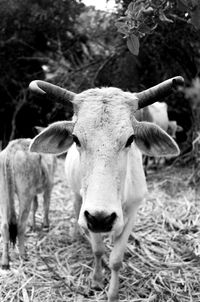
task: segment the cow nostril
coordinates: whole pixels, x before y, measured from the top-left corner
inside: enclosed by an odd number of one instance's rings
[[[113,223],[117,216],[115,212],[112,213],[112,214],[106,217],[104,221],[105,221],[105,224],[109,225],[113,224]]]
[[[114,222],[117,216],[115,212],[109,215],[107,215],[103,212],[98,212],[94,214],[96,215],[92,215],[86,210],[84,213],[87,223],[88,228],[92,231],[95,232],[107,232],[111,230]]]
[[[90,214],[89,213],[88,211],[85,211],[84,214],[86,217],[87,218],[88,218]]]
[[[84,214],[87,220],[89,221],[94,220],[94,216],[91,215],[91,213],[90,215],[88,211],[85,211]]]

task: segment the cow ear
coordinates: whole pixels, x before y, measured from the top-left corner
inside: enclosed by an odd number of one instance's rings
[[[183,127],[179,125],[177,125],[176,133],[177,132],[182,132],[183,131]]]
[[[32,141],[29,148],[32,152],[44,153],[59,154],[66,152],[68,148],[72,145],[73,141],[73,137],[72,134],[74,126],[74,122],[65,121],[61,121],[63,122],[57,122],[52,124],[46,128],[35,137]]]
[[[178,146],[174,140],[164,131],[158,126],[152,123],[144,122],[137,122],[135,128],[134,126],[135,134],[135,142],[139,149],[145,154],[151,156],[176,156],[180,154],[180,151]]]
[[[46,127],[36,126],[34,127],[37,132],[38,133],[42,132],[45,128]]]

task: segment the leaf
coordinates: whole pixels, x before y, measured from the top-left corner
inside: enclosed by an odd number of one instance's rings
[[[118,32],[123,34],[126,35],[128,34],[128,32],[126,28],[121,27],[117,29]]]
[[[159,12],[159,19],[163,22],[173,23],[173,20],[172,20],[168,18],[167,17],[162,10]]]
[[[143,14],[146,15],[152,15],[154,11],[155,10],[151,7],[147,7],[149,8],[143,10]]]
[[[131,2],[128,6],[127,10],[125,11],[125,15],[130,16],[133,14],[134,10],[134,6],[135,6],[133,2]]]
[[[133,12],[135,8],[135,4],[132,2],[130,3],[129,4],[127,10],[127,11],[132,12]]]
[[[123,17],[118,18],[117,22],[123,22],[127,20],[127,19],[126,15],[125,17],[121,16]]]
[[[137,56],[139,53],[139,40],[137,36],[133,34],[132,34],[128,37],[127,38],[127,46],[131,53]]]
[[[126,35],[128,35],[129,31],[129,28],[127,24],[126,23],[118,22],[118,20],[115,24],[118,29],[118,32],[122,33]]]
[[[140,32],[145,34],[151,32],[151,28],[147,25],[145,23],[141,23],[138,28],[137,30]]]

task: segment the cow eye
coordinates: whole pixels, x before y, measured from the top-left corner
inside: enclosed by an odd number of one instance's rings
[[[128,139],[125,146],[127,148],[128,146],[129,148],[132,143],[135,137],[134,135],[131,135]]]
[[[75,135],[73,135],[73,139],[77,146],[80,147],[81,145],[79,140],[77,136]]]

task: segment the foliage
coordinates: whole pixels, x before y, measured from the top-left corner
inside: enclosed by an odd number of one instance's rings
[[[50,0],[10,0],[0,2],[0,68],[1,72],[0,85],[0,95],[1,99],[0,110],[0,140],[8,141],[12,131],[11,126],[13,117],[20,101],[23,89],[27,88],[31,80],[36,79],[44,79],[45,75],[43,67],[57,60],[59,62],[63,58],[67,58],[73,65],[81,61],[83,53],[82,46],[84,42],[85,36],[78,33],[74,25],[77,17],[83,9],[83,5],[75,1],[63,0],[56,1]],[[21,131],[14,134],[26,137],[33,133],[33,127],[39,122],[43,121],[43,125],[47,125],[52,120],[48,118],[48,114],[41,109],[42,104],[28,95],[25,104],[20,108],[24,113],[23,118],[17,126]],[[54,110],[54,105],[52,102],[49,111]],[[28,130],[24,128],[25,123]],[[18,122],[19,118],[15,117]],[[35,115],[35,120],[32,119]]]
[[[139,51],[139,38],[143,37],[147,34],[149,34],[155,30],[160,22],[172,23],[181,18],[182,21],[185,22],[191,23],[196,29],[200,29],[200,4],[198,0],[189,1],[183,0],[172,1],[160,0],[150,0],[146,1],[142,0],[134,0],[129,4],[124,16],[119,18],[116,23],[119,32],[122,33],[127,40],[127,44],[128,48],[134,55],[138,55]],[[178,10],[175,13],[174,10]],[[179,15],[181,11],[181,17]]]
[[[115,32],[115,36],[117,37],[116,30],[114,24],[114,15],[110,15],[109,13],[102,11],[95,10],[94,7],[86,7],[82,13],[78,16],[75,24],[75,28],[78,34],[86,37],[84,43],[81,43],[83,58],[79,64],[72,64],[69,59],[62,57],[62,60],[54,61],[54,69],[53,76],[52,80],[56,83],[68,88],[73,91],[78,92],[95,86],[95,79],[99,68],[115,50],[114,36],[111,32]]]
[[[169,77],[180,74],[190,81],[200,71],[199,38],[197,33],[186,18],[183,3],[182,7],[177,7],[175,0],[169,2],[161,0],[135,1],[126,0],[120,1],[117,12],[110,13],[98,11],[91,7],[86,7],[78,1],[60,0],[56,1],[50,0],[11,0],[7,1],[3,0],[0,3],[0,67],[1,71],[0,86],[0,140],[4,140],[6,144],[9,139],[15,137],[29,137],[34,135],[34,125],[44,125],[60,119],[70,118],[72,110],[66,115],[63,106],[51,100],[44,101],[26,91],[30,81],[34,79],[44,79],[77,92],[96,86],[115,86],[125,90],[136,91],[149,87]],[[180,92],[167,100],[171,117],[177,120],[187,132],[191,125],[189,104],[184,99]],[[116,21],[118,25],[118,30],[126,36],[129,26],[132,34],[127,42],[130,48],[135,47],[134,52],[140,51],[136,57],[128,49],[121,36],[116,30]],[[188,10],[192,14],[196,2],[192,1],[193,6],[188,4]],[[127,12],[124,17],[120,17],[126,10]],[[162,20],[167,18],[173,22]],[[24,90],[26,97],[24,102]],[[166,17],[163,17],[162,11]]]
[[[0,96],[1,100],[0,109],[0,140],[4,140],[4,146],[12,137],[29,137],[35,135],[34,128],[35,125],[45,125],[59,119],[69,118],[72,113],[71,107],[69,110],[69,114],[65,115],[63,106],[60,104],[55,104],[51,99],[44,102],[39,98],[31,94],[27,93],[25,103],[23,96],[23,90],[27,88],[31,80],[36,79],[43,79],[67,88],[73,91],[78,92],[93,86],[98,70],[101,65],[115,48],[111,31],[117,36],[116,30],[114,24],[114,15],[111,17],[107,12],[97,11],[91,7],[87,8],[79,1],[60,0],[58,1],[36,0],[0,1],[0,36],[1,40],[0,45],[0,67],[1,71],[0,86]]]
[[[173,22],[161,20],[161,6],[156,15],[152,14],[146,15],[142,23],[137,23],[138,28],[142,28],[142,25],[149,25],[145,32],[140,32],[141,36],[139,37],[136,31],[133,33],[139,38],[140,48],[138,56],[133,55],[127,48],[125,41],[119,33],[120,40],[115,40],[115,52],[99,70],[95,83],[99,86],[114,86],[131,91],[139,91],[152,86],[166,79],[179,74],[184,77],[187,85],[189,85],[191,81],[200,71],[200,55],[199,51],[200,43],[199,34],[188,21],[184,12],[177,8],[176,1],[170,1],[168,8],[165,12],[165,16]],[[192,121],[193,123],[191,108],[190,104],[181,91],[180,91],[160,101],[167,101],[168,107],[169,119],[178,121],[176,122],[183,127],[184,131],[177,134],[177,140],[183,152],[189,152],[186,150],[191,150],[192,132]],[[134,2],[129,0],[120,1],[122,8],[118,10],[117,23],[120,23],[118,29],[122,25],[122,31],[125,24],[123,17],[121,22],[119,22],[127,9]],[[156,9],[161,1],[152,1]],[[146,5],[150,1],[139,1]],[[137,30],[134,26],[132,31]],[[126,35],[126,31],[122,34]]]
[[[196,78],[192,81],[192,85],[189,87],[185,88],[185,94],[188,100],[189,99],[190,99],[192,103],[192,106],[196,106],[196,105],[200,104],[200,78],[196,77],[198,78]]]

